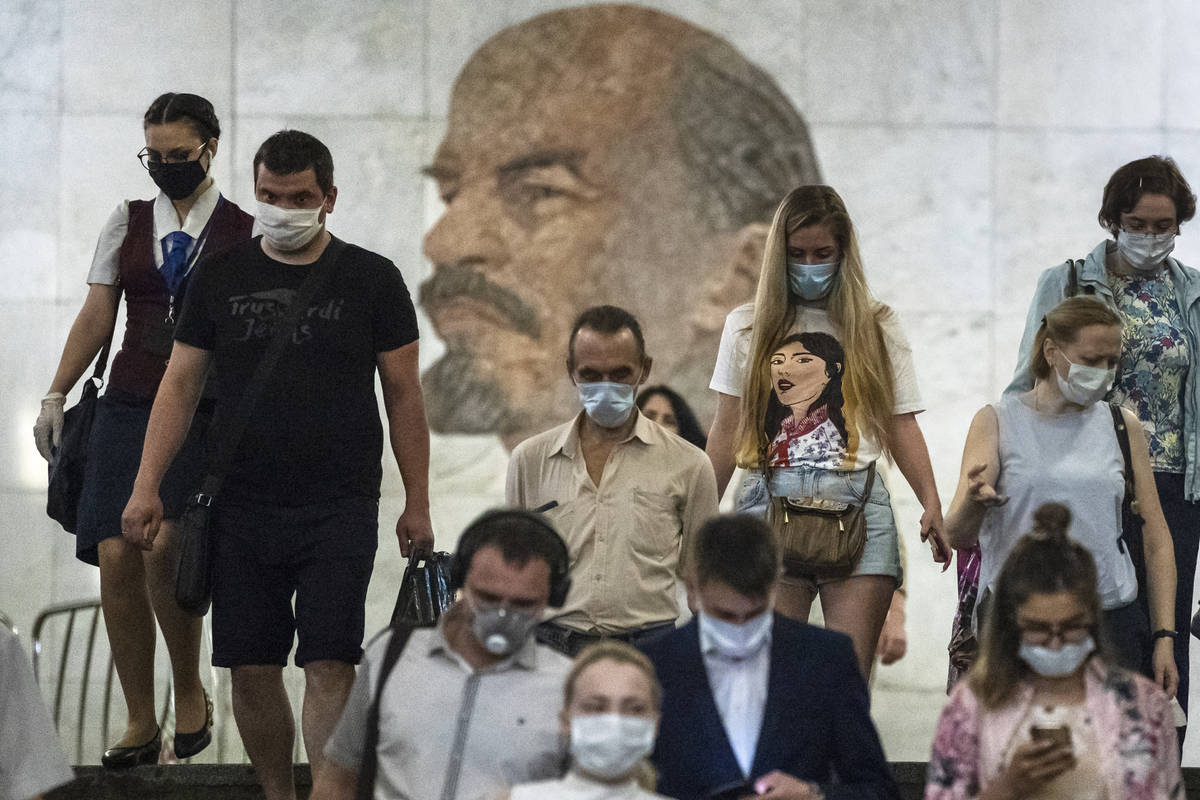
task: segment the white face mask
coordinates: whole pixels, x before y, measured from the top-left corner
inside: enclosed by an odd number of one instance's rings
[[[577,767],[589,774],[605,780],[612,780],[630,775],[640,761],[652,752],[655,740],[655,725],[654,720],[644,717],[615,714],[574,715],[571,720],[570,752]]]
[[[288,209],[257,201],[255,224],[255,230],[262,233],[267,242],[278,251],[287,252],[298,250],[308,244],[321,230],[323,224],[319,218],[323,207],[311,209]]]
[[[1046,677],[1059,677],[1073,674],[1094,650],[1095,646],[1092,636],[1088,636],[1085,640],[1077,644],[1065,643],[1057,650],[1038,645],[1021,644],[1018,653],[1019,657],[1035,672]]]
[[[1117,237],[1118,249],[1129,264],[1139,271],[1153,272],[1158,270],[1167,256],[1174,250],[1176,234],[1172,232],[1157,234],[1133,233],[1119,230]]]
[[[617,382],[599,381],[578,384],[579,397],[588,417],[598,425],[605,428],[616,428],[628,420],[635,403],[633,385]]]
[[[1084,406],[1088,406],[1103,399],[1116,377],[1116,368],[1108,369],[1076,364],[1067,359],[1069,366],[1067,378],[1063,378],[1056,368],[1054,371],[1060,391],[1067,401]]]
[[[741,624],[730,623],[713,617],[700,608],[698,615],[700,619],[700,625],[719,653],[726,657],[740,660],[755,654],[765,643],[772,626],[772,610],[769,608],[761,614]]]

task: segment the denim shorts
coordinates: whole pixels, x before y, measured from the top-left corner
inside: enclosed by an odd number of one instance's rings
[[[867,536],[862,556],[852,575],[885,575],[893,577],[898,587],[902,579],[898,537],[888,491],[880,475],[876,475],[865,510]],[[866,485],[868,470],[850,471],[827,470],[809,466],[798,466],[774,470],[771,481],[771,496],[822,499],[853,504],[861,504]],[[735,508],[738,513],[746,513],[765,519],[768,505],[768,494],[766,482],[761,472],[750,471],[735,495]],[[834,582],[845,578],[805,578],[801,576],[786,576],[785,582],[799,582],[814,587],[820,584]]]

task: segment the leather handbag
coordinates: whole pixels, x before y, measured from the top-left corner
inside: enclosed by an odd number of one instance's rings
[[[221,436],[214,460],[198,492],[189,499],[179,523],[179,544],[176,568],[175,599],[180,608],[191,615],[203,617],[210,607],[213,581],[213,542],[210,527],[212,509],[258,398],[317,290],[332,275],[345,244],[337,238],[331,238],[326,257],[301,283],[284,318],[280,321],[237,406]]]
[[[875,463],[868,468],[863,502],[856,505],[816,498],[772,497],[768,507],[767,522],[775,532],[782,555],[784,571],[789,576],[826,578],[847,576],[853,572],[862,556],[866,540],[865,506],[869,499],[875,477]]]
[[[391,620],[391,626],[407,625],[426,626],[435,624],[441,615],[454,601],[451,578],[452,554],[445,552],[436,552],[427,559],[410,559],[402,578],[401,586]]]
[[[48,467],[47,514],[68,532],[76,533],[78,510],[83,489],[90,436],[112,342],[112,332],[98,355],[93,373],[84,384],[79,402],[65,412],[59,445],[53,452]]]

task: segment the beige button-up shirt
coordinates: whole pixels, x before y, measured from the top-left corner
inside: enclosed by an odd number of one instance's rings
[[[719,512],[714,473],[706,453],[639,414],[631,435],[613,448],[598,487],[589,476],[578,435],[583,412],[573,420],[522,442],[512,453],[507,474],[506,500],[509,505],[529,509],[557,504],[545,512],[570,549],[572,587],[566,603],[553,621],[586,633],[618,633],[673,620],[679,615],[675,589],[681,546],[704,522]]]

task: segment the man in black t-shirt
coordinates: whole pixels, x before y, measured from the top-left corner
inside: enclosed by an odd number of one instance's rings
[[[362,654],[365,599],[376,547],[383,433],[374,388],[376,369],[381,380],[392,448],[406,489],[406,507],[395,527],[402,555],[414,558],[433,552],[428,500],[429,439],[418,371],[418,333],[413,305],[399,271],[389,260],[351,244],[338,251],[324,225],[337,197],[329,149],[309,134],[284,130],[266,140],[254,158],[257,224],[263,235],[198,265],[188,288],[171,358],[151,415],[140,470],[121,522],[124,537],[146,550],[154,547],[162,511],[157,488],[185,435],[210,365],[216,368],[219,398],[210,451],[224,435],[256,368],[304,280],[314,270],[329,269],[262,390],[230,464],[210,523],[214,543],[213,664],[232,669],[233,708],[242,737],[268,800],[295,798],[291,760],[294,725],[281,674],[295,634],[299,639],[294,662],[306,672],[303,737],[315,773],[322,762],[325,743],[339,717]]]

